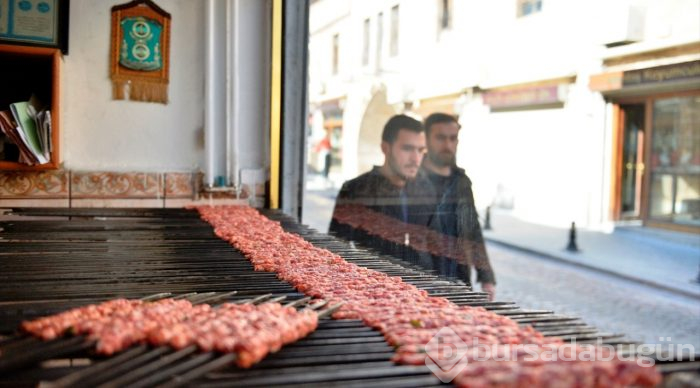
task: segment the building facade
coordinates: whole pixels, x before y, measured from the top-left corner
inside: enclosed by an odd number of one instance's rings
[[[592,1],[579,8],[564,0],[514,0],[479,3],[468,0],[404,1],[351,1],[321,0],[311,3],[309,91],[313,121],[311,138],[322,126],[334,126],[339,139],[336,169],[339,179],[349,179],[382,160],[378,141],[384,121],[394,113],[407,112],[423,117],[437,110],[457,115],[462,125],[457,161],[472,178],[478,207],[495,206],[528,221],[564,227],[571,223],[604,230],[623,223],[642,224],[694,232],[700,232],[700,23],[700,2],[692,0]]]

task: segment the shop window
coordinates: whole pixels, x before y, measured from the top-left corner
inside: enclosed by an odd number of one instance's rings
[[[654,101],[653,108],[652,141],[650,163],[651,170],[649,212],[649,219],[658,221],[700,226],[700,130],[700,95],[694,96],[668,98]]]

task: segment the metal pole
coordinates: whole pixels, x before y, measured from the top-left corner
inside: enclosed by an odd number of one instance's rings
[[[490,210],[490,206],[487,206],[486,211],[483,230],[491,230],[492,228],[491,223]]]
[[[572,222],[571,225],[568,244],[566,248],[567,251],[574,252],[578,252],[579,248],[577,247],[576,238],[576,231],[575,222]]]

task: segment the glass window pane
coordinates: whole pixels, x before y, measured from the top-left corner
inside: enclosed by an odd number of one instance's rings
[[[660,220],[686,224],[700,224],[700,96],[666,98],[654,101],[652,133],[652,147],[650,161],[651,175],[649,213],[650,218]]]
[[[677,214],[674,218],[674,222],[683,223],[700,224],[700,174],[689,174],[679,175],[677,179],[677,192],[675,206],[677,210]]]
[[[664,220],[671,221],[673,210],[673,175],[669,174],[653,174],[652,179],[651,186],[650,217],[659,220]]]

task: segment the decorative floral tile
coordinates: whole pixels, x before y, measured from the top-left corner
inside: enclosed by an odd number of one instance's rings
[[[132,198],[125,199],[119,198],[106,199],[102,198],[89,198],[75,199],[75,198],[71,200],[71,206],[75,208],[162,208],[164,204],[163,199],[147,198],[136,199]]]
[[[15,200],[50,199],[97,200],[156,200],[160,201],[171,200],[193,200],[203,195],[210,199],[246,199],[249,195],[249,188],[245,187],[238,194],[231,192],[201,193],[197,192],[202,185],[203,174],[182,172],[168,173],[110,172],[77,172],[66,170],[53,170],[49,171],[16,171],[0,172],[0,199]],[[265,186],[261,183],[255,190],[264,194]]]
[[[68,181],[68,175],[67,171],[57,170],[55,171],[48,171],[28,172],[24,171],[0,172],[0,198],[12,199],[53,198],[66,198],[69,196]]]
[[[186,198],[190,199],[194,197],[195,190],[194,185],[193,174],[189,173],[164,173],[165,191],[165,197],[169,199],[176,198]]]
[[[162,175],[157,173],[127,173],[105,172],[73,172],[71,180],[71,197],[75,199],[86,198],[118,199],[141,198],[154,198],[158,199],[163,197],[164,189],[162,179]]]

